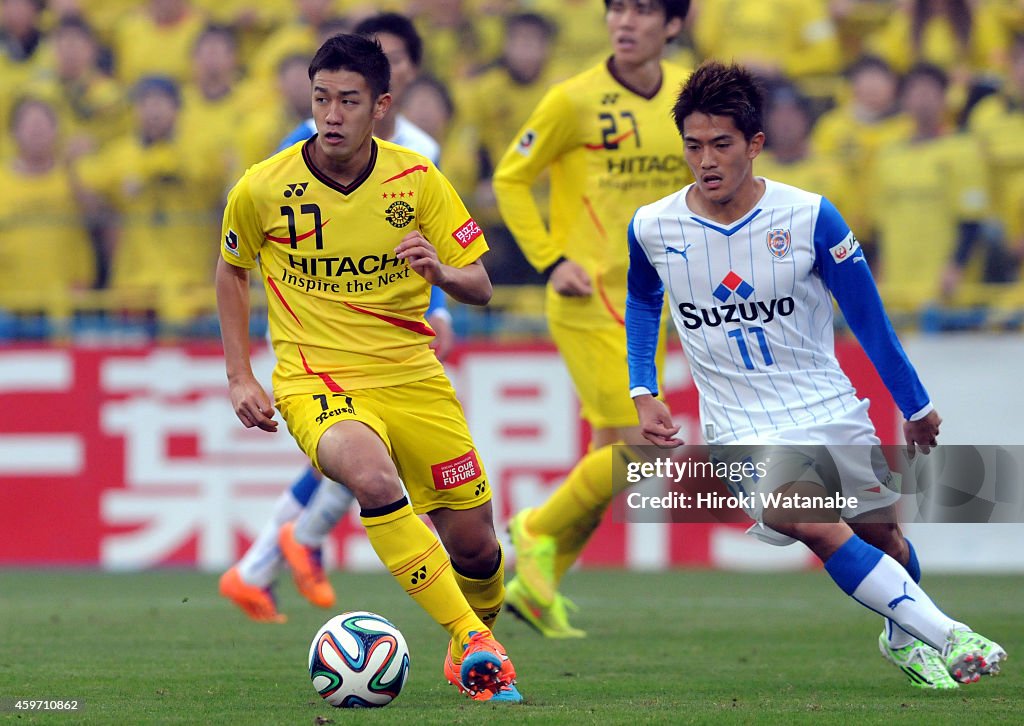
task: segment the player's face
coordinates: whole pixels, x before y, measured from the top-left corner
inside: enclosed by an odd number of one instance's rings
[[[780,101],[775,103],[765,117],[766,134],[773,148],[785,151],[791,150],[801,145],[807,140],[809,129],[809,120],[798,104],[786,101]]]
[[[28,159],[35,160],[52,158],[55,151],[58,131],[56,119],[50,110],[38,103],[30,102],[21,108],[13,128],[13,134],[19,150],[19,154]]]
[[[757,133],[748,142],[730,117],[697,113],[692,113],[684,119],[684,153],[689,167],[694,177],[698,194],[710,203],[717,205],[726,205],[736,198],[737,192],[752,180],[753,159],[760,153],[765,138],[763,133]]]
[[[376,36],[390,64],[390,81],[391,93],[394,98],[400,100],[405,90],[418,74],[418,68],[413,62],[402,39],[389,33],[378,33]]]
[[[390,105],[391,95],[386,93],[374,98],[365,78],[361,74],[345,70],[321,70],[316,73],[312,81],[312,111],[318,134],[318,147],[331,162],[344,164],[369,144],[374,122],[381,119]]]
[[[666,22],[665,10],[659,3],[652,0],[613,0],[608,5],[606,20],[615,59],[618,63],[636,65],[659,59],[667,41],[681,30],[682,22],[678,17]]]
[[[922,127],[927,127],[943,117],[946,107],[945,91],[939,82],[933,79],[918,75],[907,83],[902,96],[902,103],[904,111]]]

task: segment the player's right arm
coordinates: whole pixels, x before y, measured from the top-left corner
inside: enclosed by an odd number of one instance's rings
[[[628,272],[625,320],[628,366],[630,381],[630,394],[635,405],[642,434],[651,443],[661,448],[675,448],[685,443],[676,437],[680,427],[674,424],[668,407],[658,398],[656,358],[664,293],[663,283],[637,238],[635,229],[636,219],[635,215],[628,228],[630,263]]]
[[[224,215],[222,248],[215,275],[215,283],[218,313],[231,401],[234,410],[240,421],[248,428],[255,426],[270,432],[277,431],[278,422],[272,419],[274,413],[271,401],[253,373],[251,366],[249,331],[250,302],[249,297],[249,270],[255,266],[256,254],[264,236],[249,192],[248,175],[231,190]]]
[[[496,167],[493,179],[493,188],[501,215],[530,264],[541,273],[551,273],[564,259],[564,251],[552,238],[532,193],[531,188],[538,176],[557,159],[575,148],[581,143],[577,114],[563,87],[555,86],[544,97],[521,129],[518,138],[510,145]]]

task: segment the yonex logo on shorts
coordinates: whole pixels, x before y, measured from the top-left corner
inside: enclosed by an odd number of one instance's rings
[[[738,295],[744,299],[748,299],[754,291],[753,287],[734,272],[730,271],[723,279],[717,288],[713,292],[714,297],[724,303],[734,293]]]

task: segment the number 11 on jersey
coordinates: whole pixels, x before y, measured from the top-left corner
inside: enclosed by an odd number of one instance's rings
[[[765,365],[770,367],[774,362],[766,336],[762,327],[753,327],[749,328],[740,328],[734,329],[728,332],[728,336],[736,341],[739,351],[745,367],[749,370],[754,370],[755,368],[745,336],[744,331],[750,336],[755,338]]]

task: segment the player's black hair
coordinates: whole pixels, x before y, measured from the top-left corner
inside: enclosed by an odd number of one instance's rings
[[[667,21],[677,17],[681,20],[685,20],[690,7],[690,0],[652,0],[657,4],[665,11]],[[603,0],[607,11],[612,0]]]
[[[389,91],[390,83],[390,65],[379,42],[375,39],[357,34],[339,34],[327,39],[317,51],[308,68],[308,74],[311,82],[317,72],[343,70],[355,73],[363,76],[374,98]]]
[[[531,12],[522,12],[508,15],[505,20],[505,29],[507,34],[514,28],[518,26],[532,27],[538,30],[545,38],[550,40],[556,36],[558,31],[558,26],[542,14]]]
[[[83,18],[79,15],[64,15],[59,19],[51,32],[57,34],[63,31],[68,30],[77,31],[91,38],[94,42],[97,40],[95,31],[91,25]]]
[[[942,68],[935,64],[923,61],[914,64],[907,72],[902,80],[902,84],[901,88],[905,89],[910,82],[918,78],[924,78],[932,80],[944,91],[949,87],[949,76]]]
[[[237,47],[237,39],[234,31],[229,26],[221,24],[211,23],[206,25],[196,38],[192,46],[193,53],[208,37],[223,37],[233,48]]]
[[[134,87],[132,91],[132,97],[135,102],[144,97],[153,93],[158,93],[166,96],[172,100],[176,106],[180,107],[182,102],[180,90],[176,81],[168,77],[162,76],[147,76],[139,80]]]
[[[752,73],[737,64],[725,65],[717,61],[706,61],[695,70],[681,89],[672,111],[674,122],[682,137],[684,120],[692,113],[703,113],[709,115],[730,117],[748,142],[756,134],[763,131],[763,95],[758,83]]]
[[[449,117],[453,117],[456,111],[456,107],[451,93],[446,85],[440,80],[434,76],[429,74],[421,74],[414,79],[408,86],[405,92],[406,97],[410,96],[412,91],[420,87],[432,89],[437,95],[445,109]]]
[[[788,81],[779,81],[772,83],[768,83],[764,91],[764,113],[768,113],[779,105],[791,105],[796,107],[811,121],[814,117],[814,109],[811,100],[799,90],[796,85]]]
[[[851,79],[863,71],[868,70],[877,70],[890,75],[895,75],[893,68],[888,62],[879,56],[870,54],[863,54],[856,59],[844,69],[843,74],[847,79]]]
[[[397,37],[401,40],[412,63],[417,67],[421,65],[423,54],[423,42],[412,21],[405,16],[398,13],[388,12],[366,18],[357,24],[353,30],[355,33],[367,36],[373,36],[379,33],[386,33]]]

